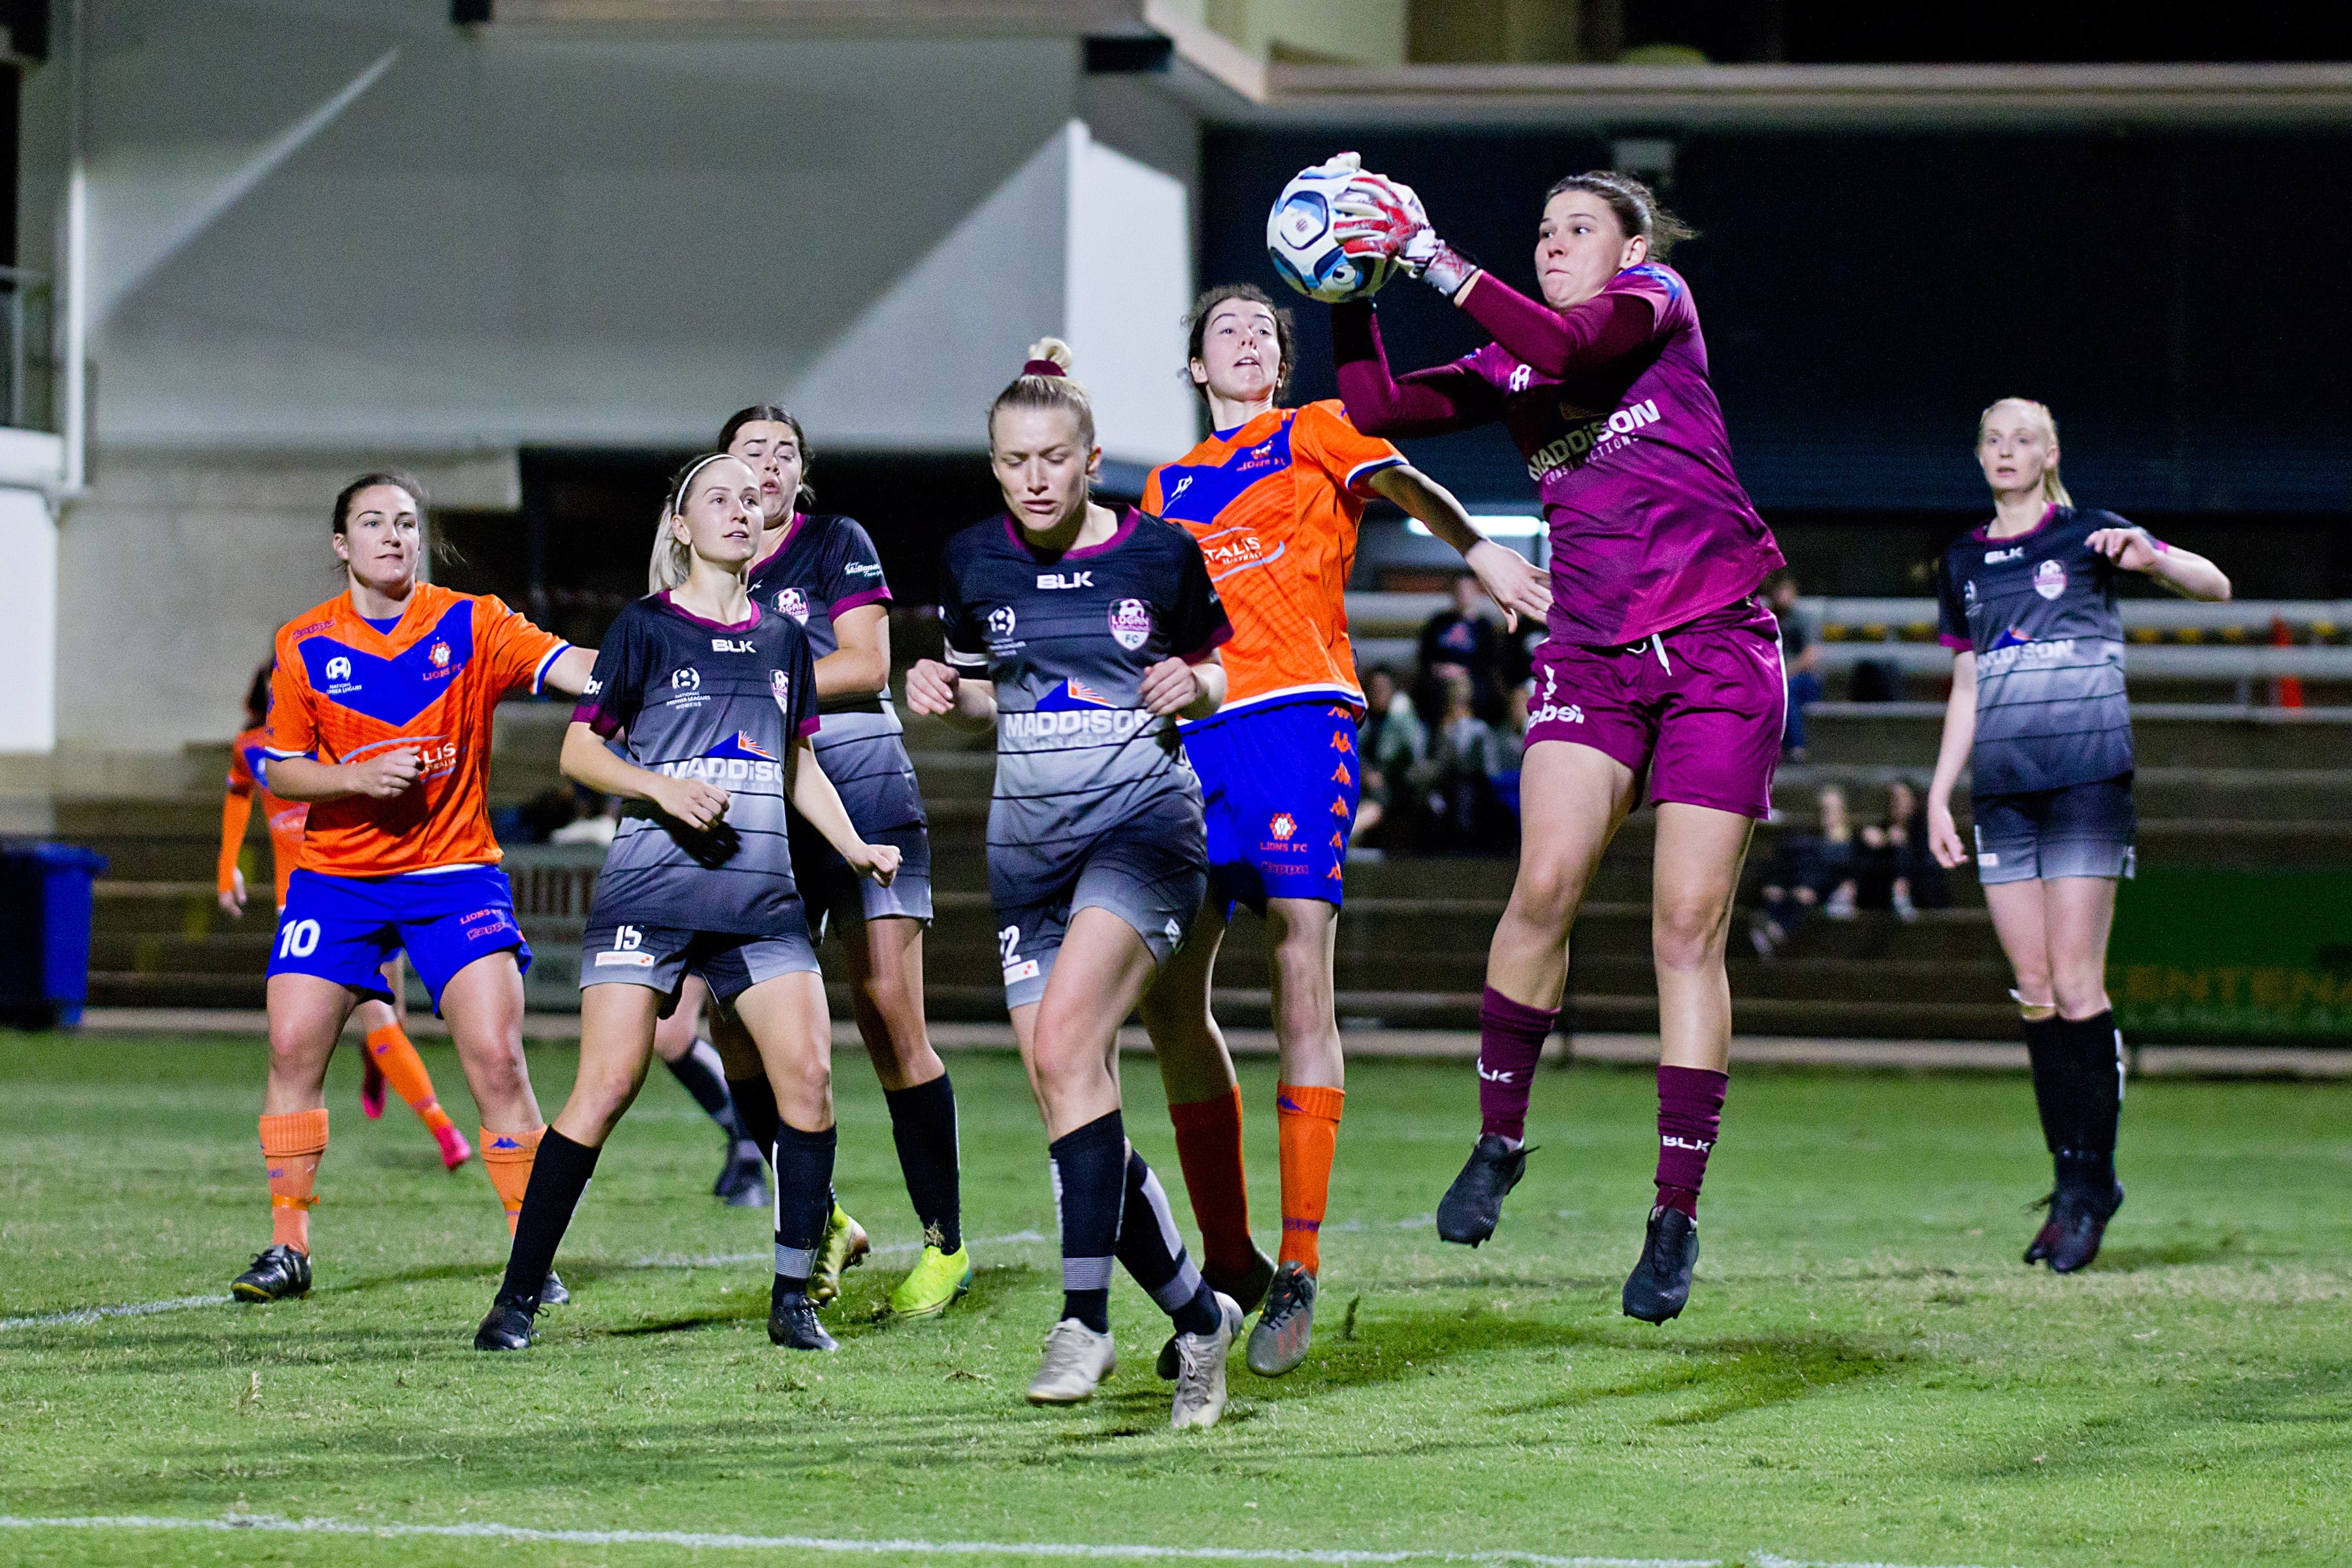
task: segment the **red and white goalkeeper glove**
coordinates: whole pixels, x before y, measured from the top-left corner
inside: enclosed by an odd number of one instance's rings
[[[1416,194],[1408,186],[1378,174],[1365,173],[1350,184],[1336,208],[1339,216],[1332,230],[1343,251],[1351,256],[1381,256],[1391,259],[1451,299],[1481,269],[1437,237]]]

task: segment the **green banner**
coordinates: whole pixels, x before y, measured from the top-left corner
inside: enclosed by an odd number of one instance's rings
[[[2119,1023],[2128,1037],[2248,1042],[2294,1039],[2352,1043],[2352,871],[2295,871],[2155,868],[2120,885],[2107,982]]]

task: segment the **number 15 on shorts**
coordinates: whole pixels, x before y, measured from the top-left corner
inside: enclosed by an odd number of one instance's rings
[[[644,950],[644,934],[641,928],[623,923],[614,929],[611,947],[597,953],[593,961],[595,967],[621,966],[651,969],[656,963],[655,954]]]

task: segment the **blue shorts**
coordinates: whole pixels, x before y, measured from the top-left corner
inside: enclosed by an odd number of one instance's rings
[[[1263,915],[1268,898],[1317,899],[1339,907],[1343,901],[1343,866],[1360,797],[1357,711],[1346,703],[1322,697],[1240,711],[1183,727],[1184,749],[1202,783],[1213,890]]]
[[[472,866],[374,879],[335,877],[297,868],[291,875],[268,974],[298,973],[326,979],[378,1000],[392,1001],[381,970],[395,951],[405,950],[438,1015],[443,988],[458,972],[483,956],[512,950],[521,971],[528,972],[532,958],[514,910],[510,885],[503,871],[493,866]]]

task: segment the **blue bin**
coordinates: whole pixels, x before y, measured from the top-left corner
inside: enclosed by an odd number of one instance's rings
[[[0,846],[0,1019],[22,1027],[36,1028],[79,1025],[88,995],[93,906],[92,882],[108,866],[106,858],[88,848],[65,845],[17,844]]]

